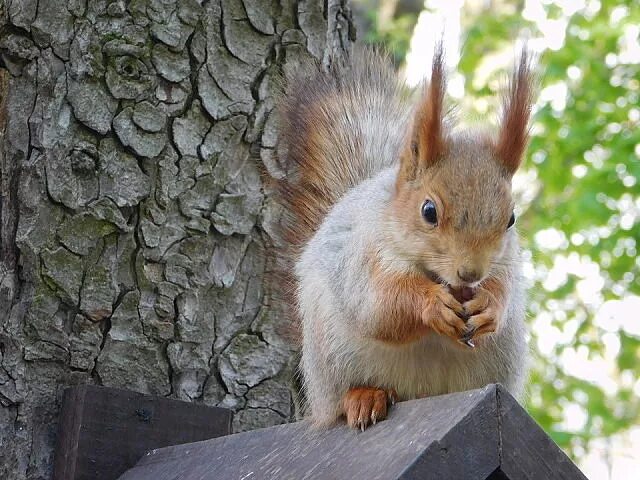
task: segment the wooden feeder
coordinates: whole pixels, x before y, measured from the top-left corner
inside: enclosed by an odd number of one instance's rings
[[[213,479],[246,480],[269,479],[277,480],[320,479],[352,480],[363,479],[438,479],[501,480],[586,479],[583,474],[501,385],[489,385],[481,389],[399,403],[392,408],[388,418],[363,432],[342,426],[322,431],[313,430],[304,422],[283,425],[201,441],[151,450],[121,476],[120,480],[196,480]],[[78,476],[69,478],[90,478]]]

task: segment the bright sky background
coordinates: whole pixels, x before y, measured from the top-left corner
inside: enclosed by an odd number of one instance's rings
[[[598,265],[574,254],[564,255],[561,250],[570,243],[577,245],[590,240],[579,233],[568,239],[560,230],[548,229],[536,233],[534,239],[539,248],[558,252],[551,270],[543,272],[537,271],[532,264],[526,265],[525,271],[530,280],[542,274],[544,289],[554,290],[565,283],[568,272],[581,278],[577,286],[578,297],[597,311],[595,323],[609,333],[602,338],[605,349],[605,356],[588,359],[586,349],[565,348],[560,360],[567,373],[594,383],[610,394],[615,394],[621,384],[633,386],[635,393],[640,397],[640,379],[629,377],[616,378],[615,358],[620,348],[619,338],[613,333],[620,329],[640,337],[640,297],[630,295],[621,300],[604,302],[601,293],[604,282]],[[450,72],[448,92],[454,98],[462,98],[464,91],[464,78],[454,71],[459,59],[461,25],[460,16],[464,0],[426,0],[425,5],[430,9],[420,14],[406,59],[405,77],[408,84],[415,87],[429,74],[435,42],[443,37]],[[636,426],[624,434],[594,441],[582,457],[579,466],[589,478],[599,480],[640,478],[640,426]],[[589,8],[592,3],[585,0],[545,0],[545,3],[554,3],[562,9],[565,17],[555,20],[547,19],[542,0],[526,0],[523,15],[526,19],[536,23],[543,36],[527,39],[529,49],[539,53],[546,49],[559,49],[563,46],[568,17],[580,9]],[[577,320],[566,321],[561,330],[552,324],[552,315],[544,310],[533,319],[532,326],[539,335],[536,347],[543,355],[549,355],[556,345],[566,343],[575,333],[578,327]],[[640,62],[640,46],[636,40],[640,26],[624,32],[622,53],[625,62]],[[640,200],[629,199],[618,207],[621,213],[620,228],[629,230],[640,217]],[[550,102],[554,109],[563,110],[567,89],[563,83],[545,88],[540,93],[539,102]],[[586,421],[586,414],[579,404],[566,405],[564,424],[571,429],[579,429]],[[530,189],[535,180],[528,171],[514,179],[514,190],[521,190],[526,185]],[[512,65],[519,45],[498,58],[491,58],[492,65],[500,64],[505,66]],[[579,168],[574,168],[573,174],[577,179],[586,174]],[[534,196],[526,191],[518,197],[525,200]],[[630,176],[628,186],[633,186],[637,180]],[[623,7],[616,14],[625,15]]]

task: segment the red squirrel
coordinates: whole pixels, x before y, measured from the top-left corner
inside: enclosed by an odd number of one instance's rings
[[[344,415],[349,426],[364,429],[386,417],[389,405],[395,401],[478,388],[498,381],[517,397],[523,390],[528,350],[525,340],[525,303],[518,238],[515,230],[511,181],[522,160],[528,140],[528,126],[533,100],[533,78],[530,57],[524,49],[509,84],[498,132],[454,128],[445,107],[444,51],[440,45],[435,51],[430,79],[415,102],[398,80],[386,56],[364,50],[347,64],[318,69],[286,87],[280,106],[285,160],[290,169],[280,186],[285,237],[292,248],[292,276],[295,310],[303,332],[301,369],[310,418],[316,426],[330,425]]]

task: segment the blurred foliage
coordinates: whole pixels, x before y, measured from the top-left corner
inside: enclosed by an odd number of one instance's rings
[[[619,433],[640,422],[640,338],[627,330],[640,331],[612,322],[597,321],[597,313],[604,303],[640,294],[640,261],[637,256],[640,240],[640,72],[638,53],[640,28],[640,2],[633,0],[587,0],[578,11],[563,11],[571,2],[544,1],[541,5],[551,28],[565,30],[564,42],[557,50],[545,49],[539,59],[541,95],[532,130],[532,140],[524,167],[528,184],[535,194],[529,198],[518,221],[526,253],[534,264],[534,280],[530,290],[531,346],[534,353],[527,409],[557,443],[576,458],[588,450],[590,441]],[[523,19],[521,2],[494,1],[482,10],[464,5],[462,14],[465,39],[459,70],[465,80],[465,94],[474,100],[463,106],[481,116],[497,108],[496,95],[505,85],[505,58],[514,59],[514,40],[525,33],[532,48],[543,35],[534,22]],[[604,383],[565,366],[569,358],[578,358],[593,370],[611,364],[605,375],[610,381]],[[568,406],[579,407],[586,421],[565,421]],[[548,335],[541,335],[542,327],[555,338],[553,346],[543,344]],[[552,243],[540,241],[541,232],[558,240]],[[552,272],[561,281],[547,282]],[[571,269],[576,263],[584,267]]]
[[[409,49],[411,39],[421,4],[402,5],[398,0],[354,0],[354,5],[356,12],[356,21],[358,25],[358,39],[366,44],[384,48],[391,56],[397,67],[403,61]]]
[[[412,14],[403,14],[383,22],[379,21],[376,11],[368,11],[369,19],[372,29],[366,32],[363,41],[368,44],[384,46],[388,50],[396,64],[399,64],[405,57],[410,45],[411,35],[416,22],[416,17]]]

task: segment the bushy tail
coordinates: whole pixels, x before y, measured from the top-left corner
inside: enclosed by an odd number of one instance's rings
[[[288,78],[278,105],[280,132],[278,151],[281,165],[285,167],[286,175],[277,182],[277,199],[283,209],[279,225],[279,234],[272,294],[277,304],[283,308],[279,332],[289,339],[295,347],[301,348],[301,325],[295,300],[297,287],[293,273],[296,260],[325,217],[342,196],[358,184],[398,161],[400,147],[406,127],[409,109],[404,105],[402,90],[389,61],[384,55],[369,50],[355,53],[353,62],[348,65],[334,63],[329,70],[324,70],[318,65],[310,65],[300,70],[297,78]],[[295,399],[299,412],[305,412],[306,401],[302,385],[301,370],[297,369],[295,377],[297,384]]]
[[[305,72],[297,79],[289,80],[279,107],[281,126],[281,137],[287,174],[279,183],[280,202],[284,208],[282,227],[285,241],[291,249],[291,253],[295,258],[317,229],[334,204],[349,190],[383,169],[397,162],[409,111],[403,99],[402,88],[388,58],[384,55],[370,50],[363,50],[355,54],[350,64],[333,65],[327,72],[316,66],[311,73]]]

